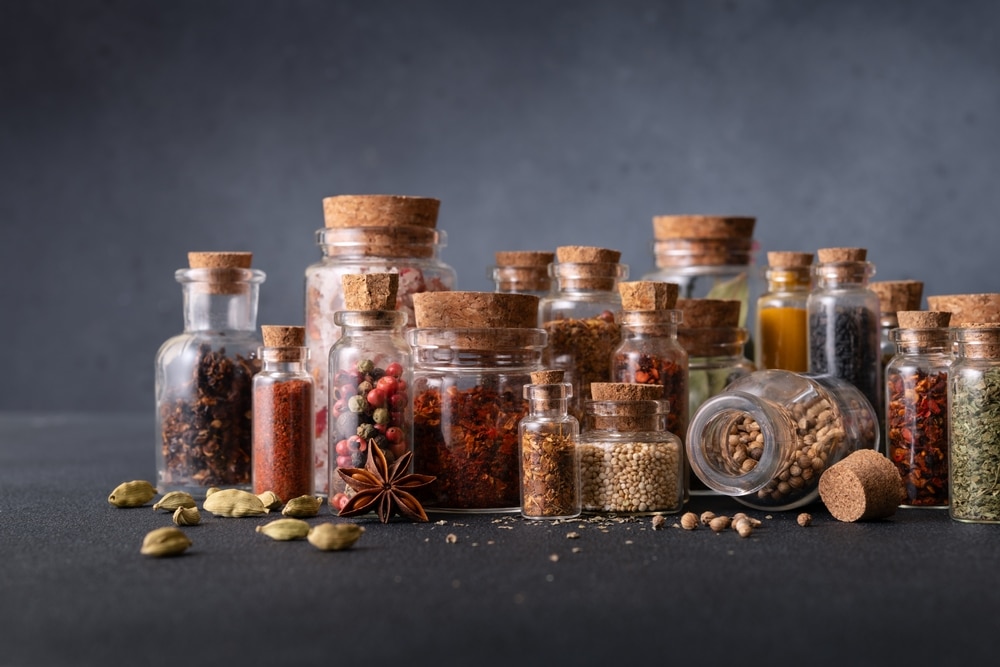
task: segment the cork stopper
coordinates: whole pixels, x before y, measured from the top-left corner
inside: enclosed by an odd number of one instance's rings
[[[929,310],[936,311],[946,311],[952,313],[950,325],[954,327],[961,327],[973,323],[995,324],[1000,322],[1000,293],[981,293],[977,294],[941,295],[927,297]]]
[[[622,309],[628,311],[669,310],[675,307],[679,291],[679,284],[656,281],[632,281],[619,283],[618,287],[622,302]]]
[[[495,261],[497,266],[504,267],[533,268],[541,267],[545,268],[555,260],[555,253],[548,251],[497,251],[495,254]]]
[[[663,398],[664,390],[662,386],[631,383],[603,382],[594,382],[590,384],[592,399],[590,416],[592,427],[596,429],[628,432],[658,430],[661,425],[658,418],[667,408]],[[613,407],[602,405],[602,402],[615,402]]]
[[[559,263],[593,263],[614,264],[619,262],[621,255],[620,251],[604,248],[589,246],[559,246],[556,251],[556,257]]]
[[[897,312],[898,324],[900,328],[907,329],[919,329],[948,328],[951,317],[951,312],[909,310],[902,310]]]
[[[905,489],[898,469],[889,459],[874,450],[862,449],[852,453],[826,470],[821,476],[819,482],[819,494],[830,513],[838,520],[848,522],[881,519],[893,515],[899,505],[905,498]]]
[[[481,329],[504,328],[530,328],[537,327],[539,297],[526,294],[462,291],[413,293],[415,321],[418,328],[466,328]]]
[[[660,215],[653,217],[654,238],[658,240],[671,239],[717,239],[736,238],[751,239],[757,218],[742,216],[682,215]]]
[[[767,253],[768,266],[775,269],[785,269],[807,267],[811,265],[813,261],[813,253],[789,251],[771,251]]]
[[[207,269],[209,274],[206,282],[197,285],[196,291],[207,294],[227,295],[244,294],[248,292],[248,287],[246,283],[246,271],[251,268],[252,258],[252,252],[205,252],[193,251],[188,253],[188,264],[191,269]]]
[[[699,299],[688,299],[682,298],[676,300],[676,307],[683,312],[684,329],[699,328],[715,328],[738,327],[741,302],[737,300]]]
[[[353,311],[376,311],[395,310],[399,278],[398,273],[369,273],[367,274],[346,274],[342,276],[342,284],[344,295],[345,310]]]
[[[252,258],[252,252],[201,252],[193,251],[188,253],[188,257],[189,267],[194,269],[201,268],[214,269],[229,268],[246,269],[251,268]]]
[[[876,281],[869,284],[870,289],[875,292],[879,299],[882,314],[891,313],[897,313],[901,311],[915,311],[919,309],[923,293],[923,282],[914,280],[902,280],[898,281]]]
[[[262,325],[262,336],[264,347],[277,348],[305,347],[305,329],[301,326],[269,325]]]
[[[496,251],[495,256],[496,265],[492,268],[492,277],[500,292],[548,292],[552,283],[548,268],[555,258],[555,253],[548,251]]]
[[[381,227],[410,226],[426,228],[434,228],[437,223],[440,201],[433,198],[392,195],[340,195],[323,198],[324,219],[326,227]]]
[[[663,396],[663,385],[653,384],[624,383],[614,382],[591,382],[591,395],[594,400],[609,401],[632,401],[661,400]]]
[[[824,248],[817,251],[818,259],[820,263],[855,262],[859,262],[866,261],[868,251],[864,248],[848,247],[837,247],[835,248]]]
[[[564,374],[564,370],[541,370],[541,371],[530,372],[531,384],[535,385],[558,384],[563,383]]]
[[[967,358],[982,359],[1000,359],[1000,323],[990,322],[970,322],[957,327],[954,331],[954,339],[961,349],[961,355]]]

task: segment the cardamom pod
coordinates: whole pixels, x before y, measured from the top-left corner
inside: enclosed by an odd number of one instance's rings
[[[111,493],[108,498],[108,502],[117,507],[139,507],[144,505],[156,495],[156,489],[152,484],[144,480],[132,480],[134,481],[124,482],[116,487]]]
[[[196,507],[196,502],[191,494],[183,491],[171,491],[164,495],[158,502],[153,505],[153,510],[163,510],[172,512],[181,507],[189,508]]]
[[[140,554],[156,557],[161,557],[178,555],[191,546],[192,542],[179,528],[168,526],[151,531],[145,536],[140,550]]]
[[[288,501],[282,511],[283,515],[291,517],[311,517],[316,516],[323,502],[322,496],[315,496],[303,495]]]
[[[259,532],[275,540],[284,541],[305,538],[311,529],[310,524],[300,519],[294,518],[276,519],[264,525],[256,526],[256,532]]]
[[[326,551],[333,551],[347,549],[356,543],[365,529],[353,523],[335,523],[326,522],[312,527],[307,536],[309,542],[318,549]]]
[[[279,496],[274,492],[269,490],[257,495],[268,510],[276,510],[280,508],[283,502]]]
[[[196,525],[200,523],[201,519],[200,513],[197,507],[178,507],[174,512],[172,519],[175,524],[179,526],[184,525]]]
[[[202,507],[216,516],[233,517],[258,516],[268,512],[260,498],[250,492],[238,489],[226,489],[217,491],[206,497]]]
[[[220,488],[218,487],[213,486],[208,488],[207,488],[205,493],[206,497],[211,495],[216,492],[220,490]]]

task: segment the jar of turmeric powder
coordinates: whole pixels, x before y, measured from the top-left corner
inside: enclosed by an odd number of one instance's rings
[[[758,299],[755,342],[755,362],[759,369],[782,369],[797,372],[808,371],[808,323],[807,302],[812,283],[811,269],[813,253],[774,251],[767,254],[769,266],[765,273],[767,281],[767,291]]]

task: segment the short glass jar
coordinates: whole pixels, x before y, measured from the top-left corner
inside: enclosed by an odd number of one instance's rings
[[[531,383],[530,373],[542,370],[542,352],[546,344],[546,331],[534,328],[457,329],[424,327],[407,330],[406,336],[413,353],[412,399],[414,434],[414,472],[436,476],[436,481],[429,487],[424,506],[427,511],[467,513],[484,512],[518,512],[520,508],[520,482],[518,466],[519,423],[528,413],[528,403],[524,396],[524,387]]]
[[[626,515],[642,515],[656,513],[676,513],[682,509],[685,494],[683,446],[680,438],[665,429],[669,406],[663,400],[593,400],[585,403],[585,420],[579,440],[581,463],[581,490],[583,511],[590,513],[608,513]]]
[[[879,435],[875,412],[862,393],[850,383],[828,375],[801,374],[780,370],[761,370],[733,382],[720,394],[706,401],[692,417],[688,432],[686,451],[693,473],[712,490],[733,497],[744,505],[761,510],[791,510],[817,500],[819,479],[822,472],[857,448],[877,448]]]
[[[519,423],[521,511],[523,518],[553,520],[574,518],[581,514],[580,475],[580,454],[578,446],[579,422],[567,412],[569,399],[572,393],[572,384],[559,382],[557,383],[531,384],[524,387],[524,397],[528,400],[529,412]]]

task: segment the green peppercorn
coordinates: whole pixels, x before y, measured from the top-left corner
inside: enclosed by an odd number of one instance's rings
[[[366,423],[358,426],[357,431],[357,435],[362,439],[366,441],[370,439],[375,436],[378,432],[372,424]]]
[[[388,409],[384,408],[378,408],[373,412],[372,417],[376,424],[388,424],[390,416]]]
[[[359,413],[364,412],[367,402],[363,396],[355,395],[350,398],[348,402],[348,409],[353,413]]]
[[[369,359],[366,359],[358,362],[358,372],[365,374],[370,373],[376,367],[373,361]]]
[[[358,395],[365,396],[373,389],[375,385],[371,382],[366,380],[360,383],[357,388]]]

